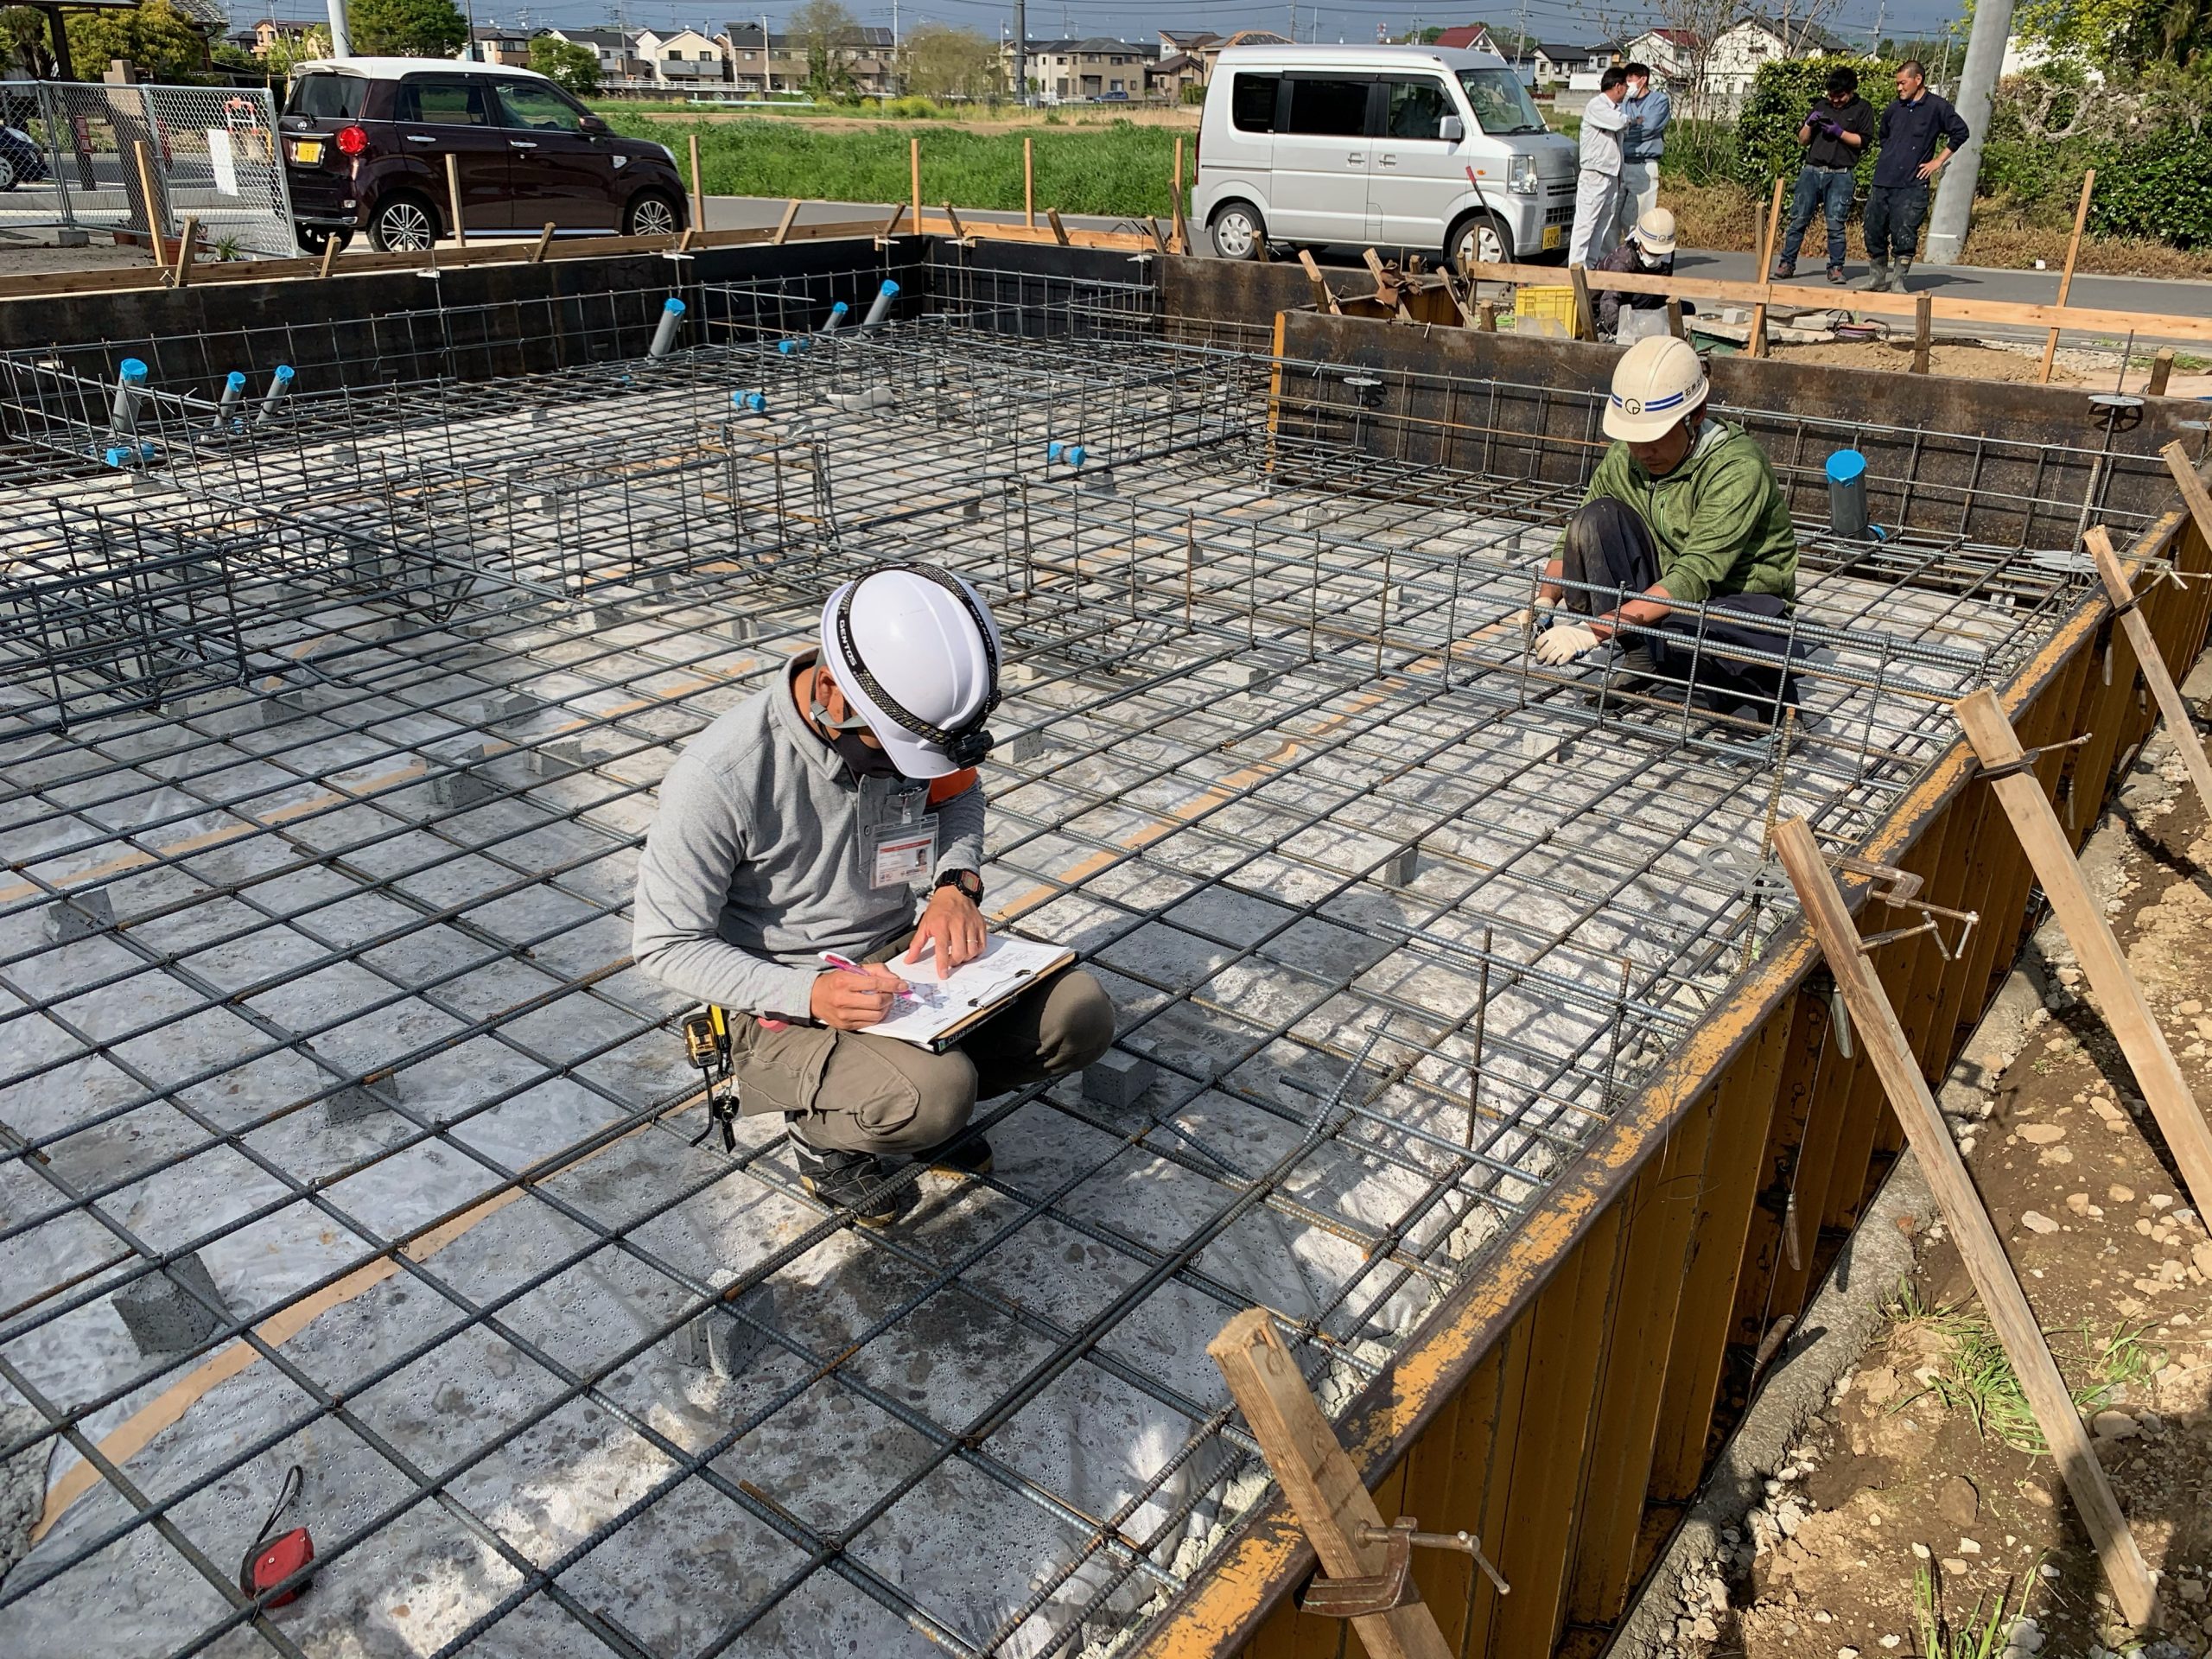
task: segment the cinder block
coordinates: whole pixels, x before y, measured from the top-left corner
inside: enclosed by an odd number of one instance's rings
[[[1132,1108],[1159,1076],[1154,1063],[1119,1049],[1112,1049],[1084,1071],[1083,1096],[1093,1103],[1113,1110]]]
[[[164,1269],[148,1274],[116,1292],[110,1300],[143,1356],[166,1354],[187,1350],[213,1336],[227,1321],[227,1310],[207,1271],[195,1253],[175,1259]]]
[[[727,1380],[742,1376],[773,1344],[766,1327],[773,1327],[775,1311],[771,1287],[766,1283],[753,1286],[730,1304],[723,1304],[707,1309],[671,1334],[671,1346],[679,1363],[711,1372],[716,1377]]]
[[[1036,684],[1041,677],[1036,665],[1026,663],[1007,664],[1001,670],[1001,679],[1005,685],[1014,687],[1027,687]]]
[[[111,897],[106,889],[96,889],[49,903],[45,911],[44,931],[48,940],[58,944],[74,942],[113,930],[115,925]]]
[[[1411,883],[1418,868],[1418,847],[1403,849],[1393,855],[1382,863],[1377,871],[1377,879],[1387,885],[1404,887]]]

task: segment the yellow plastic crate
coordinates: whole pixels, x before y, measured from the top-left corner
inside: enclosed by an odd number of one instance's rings
[[[1549,333],[1554,327],[1560,332],[1571,334],[1574,329],[1575,310],[1574,291],[1570,285],[1525,285],[1516,289],[1514,311],[1517,331],[1525,319],[1536,324],[1535,331]]]

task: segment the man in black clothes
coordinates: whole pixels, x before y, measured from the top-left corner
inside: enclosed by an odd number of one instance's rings
[[[1788,280],[1796,275],[1796,260],[1816,208],[1826,219],[1828,283],[1840,285],[1845,282],[1846,221],[1854,193],[1854,169],[1874,132],[1875,117],[1871,105],[1859,96],[1856,70],[1841,66],[1828,73],[1825,99],[1812,105],[1796,136],[1807,152],[1796,185],[1787,234],[1771,276],[1773,280]]]
[[[1864,232],[1872,270],[1866,290],[1878,292],[1903,287],[1912,264],[1929,204],[1931,181],[1968,140],[1968,128],[1948,102],[1926,89],[1923,66],[1910,60],[1896,73],[1897,99],[1883,109],[1878,122],[1878,153],[1864,219]],[[1948,147],[1938,153],[1938,140],[1948,141]]]

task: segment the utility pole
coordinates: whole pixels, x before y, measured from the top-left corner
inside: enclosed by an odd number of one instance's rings
[[[1991,112],[1992,97],[2000,70],[2013,10],[2013,0],[1979,0],[1975,9],[1955,105],[1970,135],[1966,144],[1944,167],[1939,177],[1939,188],[1929,216],[1924,263],[1936,267],[1956,264],[1970,226],[1972,206]]]
[[[1018,106],[1027,106],[1028,100],[1027,80],[1027,44],[1026,0],[1014,0],[1014,92]]]
[[[334,59],[346,59],[353,56],[346,10],[346,0],[327,0],[328,25],[331,44],[331,54]]]

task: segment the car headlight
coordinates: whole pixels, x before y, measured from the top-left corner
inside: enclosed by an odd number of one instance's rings
[[[1508,188],[1514,194],[1535,194],[1539,187],[1535,157],[1522,154],[1515,154],[1510,157],[1508,173]]]

